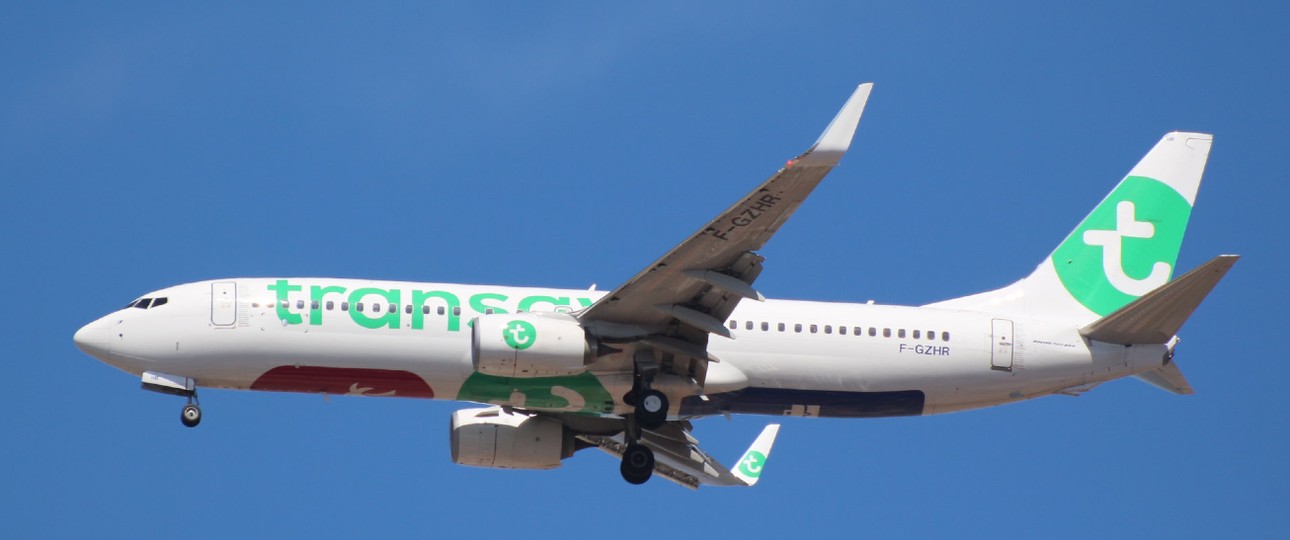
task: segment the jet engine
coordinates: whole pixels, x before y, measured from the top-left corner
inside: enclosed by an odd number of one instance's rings
[[[457,410],[451,417],[451,455],[454,463],[470,466],[511,469],[552,469],[560,466],[562,459],[572,456],[576,448],[573,432],[556,420],[517,412],[509,412],[498,407]]]
[[[473,322],[472,359],[475,370],[489,375],[522,378],[574,375],[585,371],[587,364],[594,360],[593,351],[585,331],[573,316],[561,313],[520,313],[516,314],[489,314],[478,317]]]

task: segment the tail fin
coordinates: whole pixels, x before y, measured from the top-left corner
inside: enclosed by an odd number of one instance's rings
[[[766,426],[730,472],[748,486],[753,486],[758,480],[762,472],[765,463],[769,456],[780,426],[779,424],[771,424]]]
[[[1006,313],[1018,312],[1036,316],[1066,319],[1084,323],[1106,316],[1170,280],[1212,143],[1212,134],[1173,132],[1165,135],[1113,190],[1027,278],[1002,289],[937,303],[933,307],[982,310]]]

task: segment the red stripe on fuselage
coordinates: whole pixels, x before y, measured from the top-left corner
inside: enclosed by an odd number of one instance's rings
[[[409,371],[353,368],[339,368],[308,366],[279,366],[264,373],[250,386],[252,390],[278,391],[383,397],[387,396],[433,398],[433,389],[422,379]]]

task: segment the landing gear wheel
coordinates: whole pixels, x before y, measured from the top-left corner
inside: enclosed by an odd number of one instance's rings
[[[641,392],[641,398],[637,401],[635,413],[638,423],[645,429],[656,429],[662,426],[666,421],[669,407],[669,401],[664,393],[652,389]]]
[[[192,428],[197,426],[201,420],[201,410],[196,404],[188,404],[181,410],[181,421],[184,426]]]
[[[649,480],[652,475],[655,460],[653,452],[647,447],[639,444],[629,444],[624,452],[620,469],[623,478],[629,483],[636,485],[642,484]]]

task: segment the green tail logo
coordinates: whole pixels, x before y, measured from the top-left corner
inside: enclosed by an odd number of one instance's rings
[[[741,460],[738,466],[738,471],[749,478],[758,478],[761,473],[767,457],[761,452],[754,450],[750,450]]]
[[[1169,282],[1191,212],[1191,205],[1174,189],[1154,178],[1131,176],[1125,179],[1063,242],[1053,253],[1052,260],[1061,283],[1074,298],[1094,313],[1105,316],[1153,289]]]

